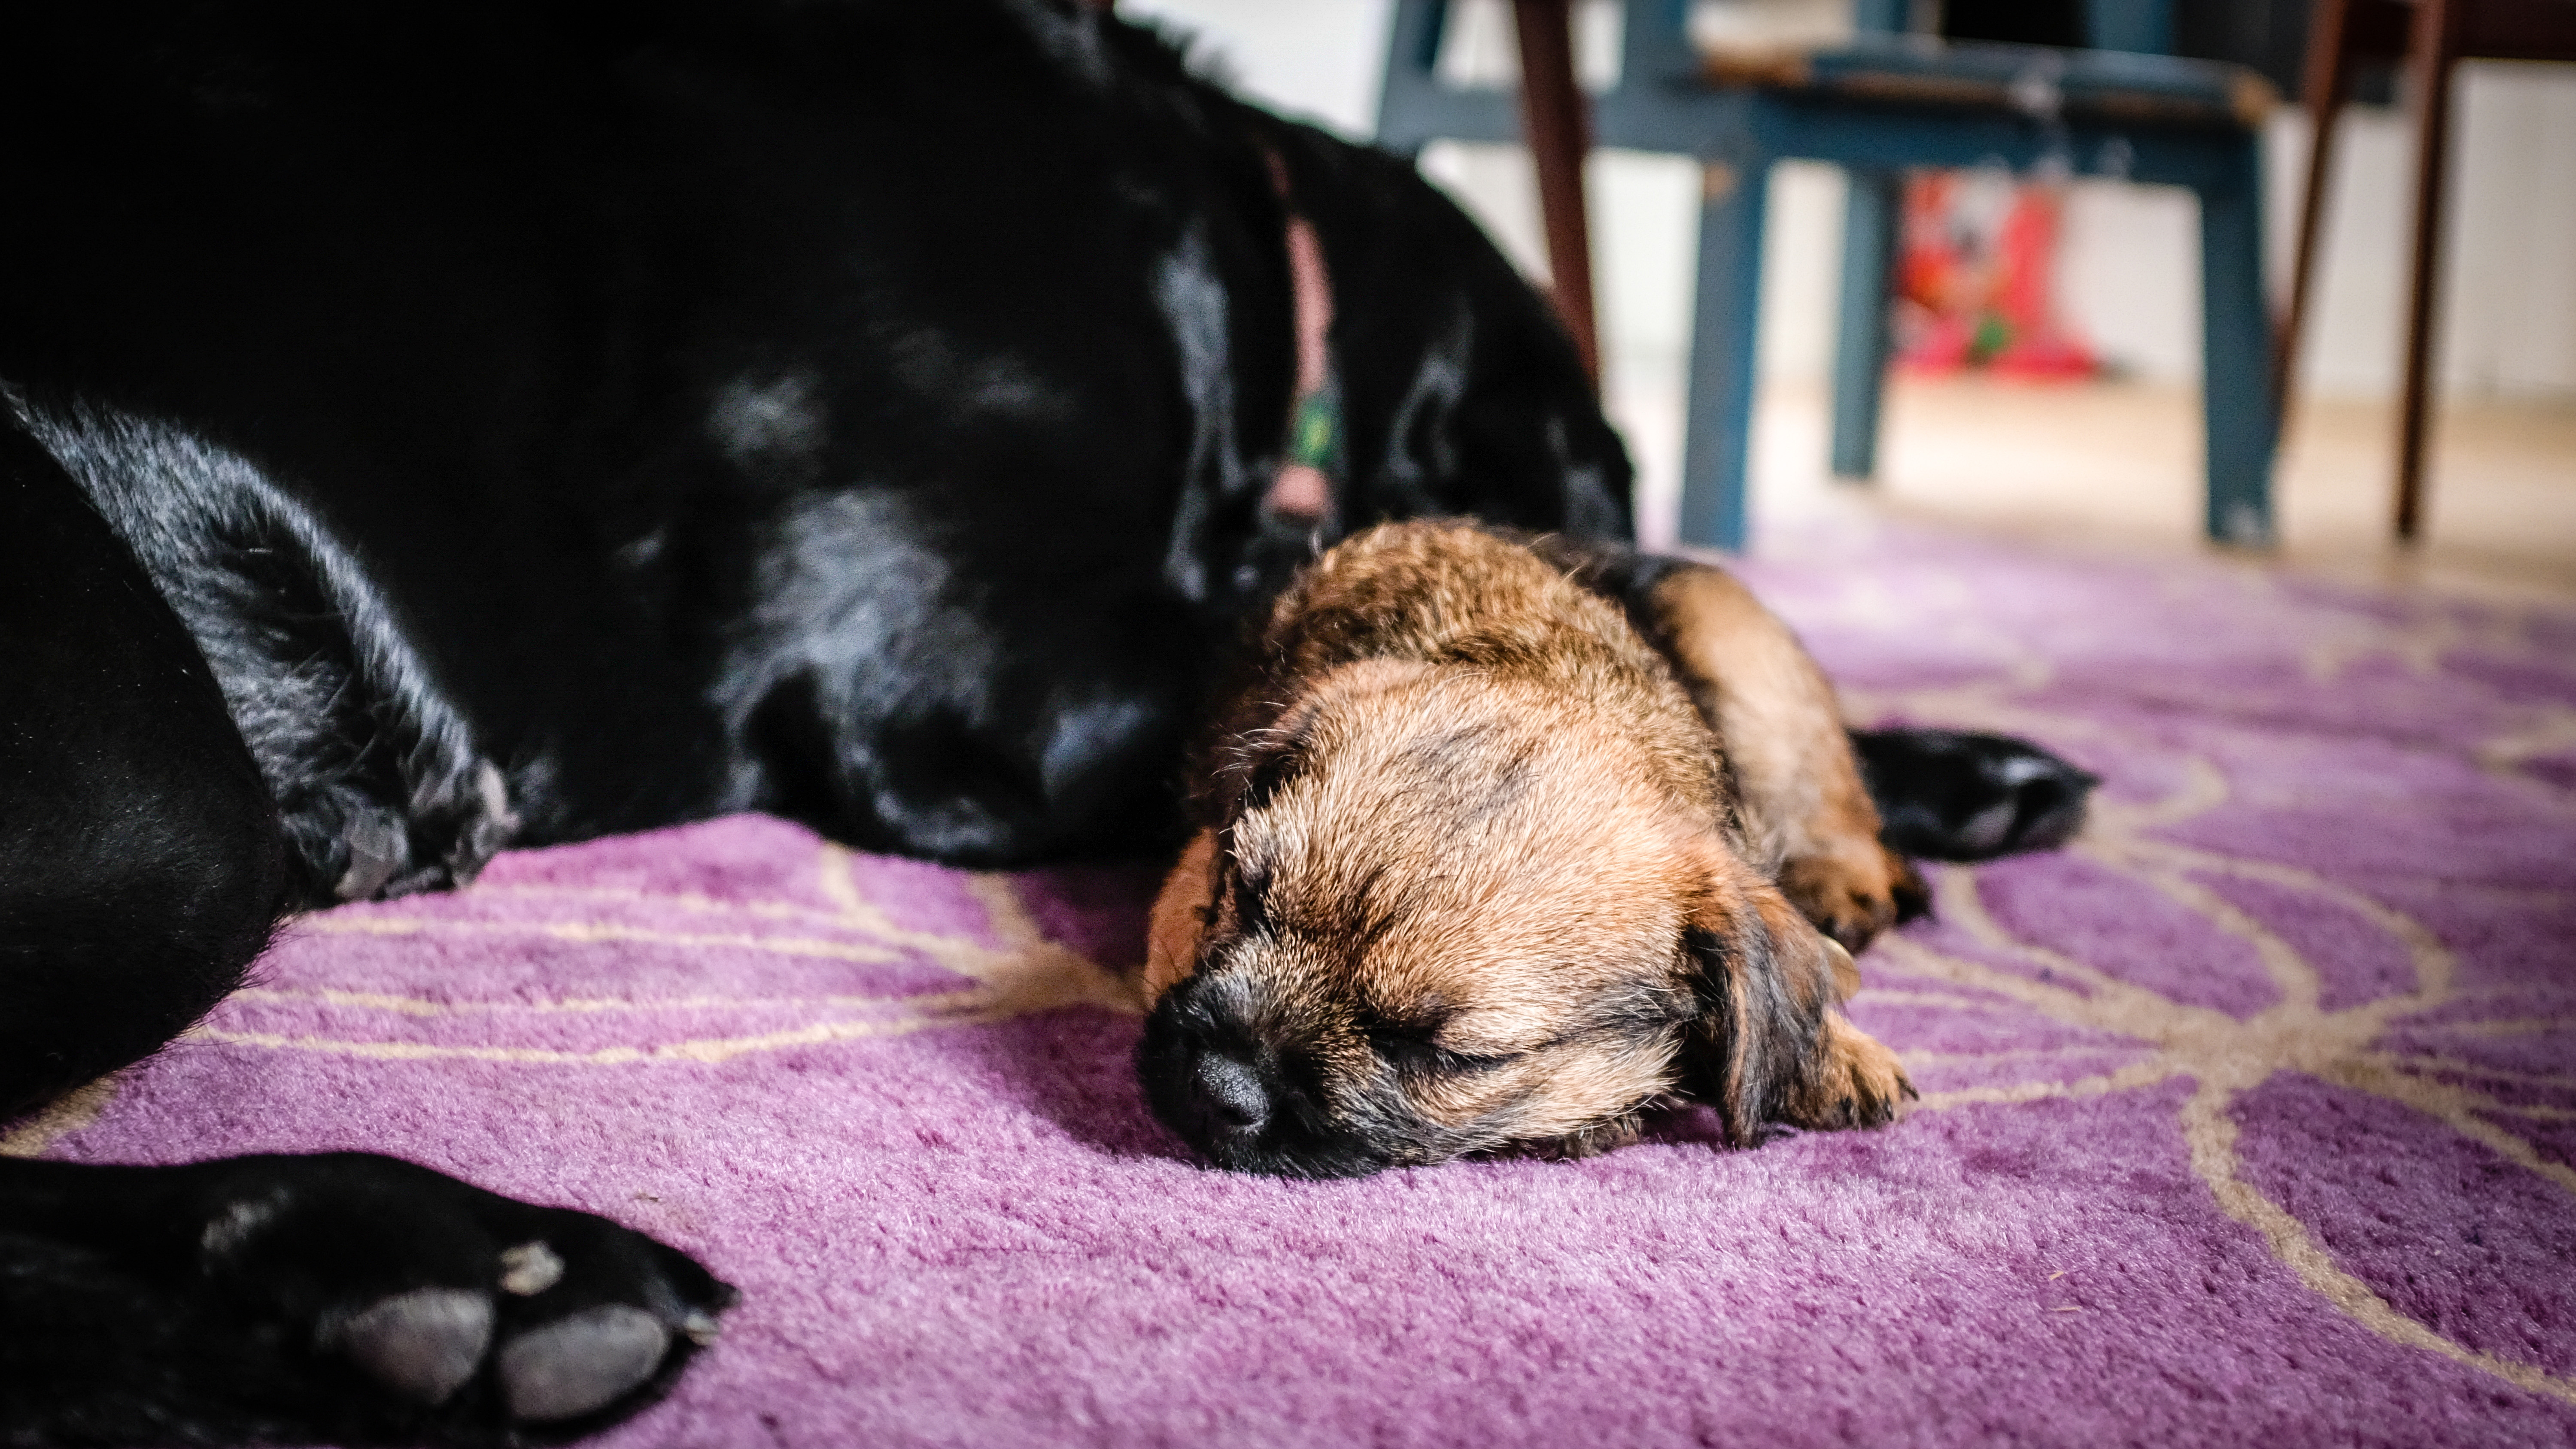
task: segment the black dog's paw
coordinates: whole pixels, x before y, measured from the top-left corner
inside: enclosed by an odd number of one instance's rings
[[[414,780],[409,818],[413,859],[419,864],[409,876],[396,876],[385,885],[383,894],[396,895],[468,884],[516,832],[521,821],[512,809],[506,779],[496,765],[479,755],[466,755],[435,777]]]
[[[324,1361],[320,1380],[341,1390],[314,1415],[314,1427],[337,1435],[473,1445],[575,1437],[617,1421],[658,1398],[697,1349],[712,1341],[733,1292],[686,1255],[589,1213],[524,1205],[401,1161],[365,1154],[240,1158],[204,1165],[189,1202],[199,1274],[225,1307],[274,1339],[278,1354]]]
[[[285,828],[316,887],[314,904],[392,897],[468,884],[519,827],[501,771],[485,758],[469,756],[434,775],[408,781],[390,779],[379,783],[389,792],[408,784],[408,802],[391,804],[360,783],[342,782],[295,792],[281,802]]]
[[[1853,730],[1851,738],[1882,821],[1881,841],[1902,854],[1943,860],[1974,861],[2060,846],[2080,829],[2095,776],[2027,742],[1994,734],[1928,729]]]

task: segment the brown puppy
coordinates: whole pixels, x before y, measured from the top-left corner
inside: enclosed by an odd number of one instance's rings
[[[1154,1003],[1138,1062],[1157,1115],[1223,1167],[1304,1176],[1350,1175],[1511,1147],[1579,1155],[1627,1140],[1645,1106],[1677,1094],[1711,1101],[1731,1142],[1749,1145],[1768,1121],[1820,1128],[1882,1124],[1912,1090],[1891,1052],[1853,1028],[1834,1007],[1858,984],[1849,953],[1893,921],[1912,874],[1884,849],[1828,685],[1783,626],[1722,572],[1555,540],[1517,542],[1464,524],[1382,526],[1331,549],[1279,600],[1202,760],[1201,828],[1167,882],[1153,914],[1146,987]]]

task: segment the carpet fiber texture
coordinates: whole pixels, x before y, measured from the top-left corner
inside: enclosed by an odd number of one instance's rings
[[[1670,1112],[1646,1142],[1587,1162],[1485,1161],[1323,1185],[1233,1177],[1196,1167],[1146,1113],[1127,1061],[1138,1026],[1117,971],[1138,961],[1148,877],[1110,869],[981,876],[853,853],[755,816],[504,857],[469,891],[326,912],[297,924],[246,989],[160,1058],[19,1128],[0,1149],[87,1160],[176,1160],[216,1152],[365,1148],[399,1153],[510,1193],[600,1210],[693,1250],[745,1296],[672,1399],[609,1437],[611,1445],[1504,1445],[2576,1443],[2576,613],[2351,592],[2225,564],[2058,557],[1916,532],[1795,542],[1744,569],[1840,677],[1855,717],[2006,729],[2044,741],[2106,777],[2089,829],[2063,853],[1935,873],[1939,917],[1869,951],[1853,1016],[1905,1054],[1924,1100],[1895,1128],[1723,1151],[1704,1112]]]

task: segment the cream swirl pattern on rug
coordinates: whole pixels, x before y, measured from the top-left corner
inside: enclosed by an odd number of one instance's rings
[[[692,1249],[747,1291],[723,1344],[614,1444],[1675,1443],[2576,1442],[2576,612],[2340,591],[2241,566],[2054,557],[1913,532],[1805,537],[1745,569],[1844,681],[1854,715],[2027,733],[2106,776],[2087,832],[2062,854],[1935,872],[1939,917],[1868,952],[1856,1017],[1906,1055],[1925,1100],[1888,1132],[1804,1135],[1729,1154],[1699,1111],[1671,1112],[1648,1142],[1586,1163],[1481,1162],[1326,1185],[1231,1177],[1194,1167],[1149,1119],[1128,1071],[1147,869],[980,875],[852,853],[759,816],[505,857],[470,891],[332,911],[297,923],[246,988],[157,1060],[13,1130],[0,1150],[117,1161],[357,1146],[397,1152],[510,1192],[602,1210]]]

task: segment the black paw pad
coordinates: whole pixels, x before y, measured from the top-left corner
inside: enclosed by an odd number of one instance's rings
[[[541,1424],[586,1433],[653,1402],[718,1330],[715,1316],[734,1301],[733,1291],[684,1254],[594,1215],[515,1202],[402,1161],[365,1154],[229,1158],[183,1170],[173,1186],[198,1247],[192,1280],[212,1295],[225,1321],[260,1325],[252,1355],[275,1353],[274,1377],[298,1387],[278,1392],[307,1418],[270,1422],[248,1441],[520,1444]],[[330,1371],[309,1379],[317,1354]]]

